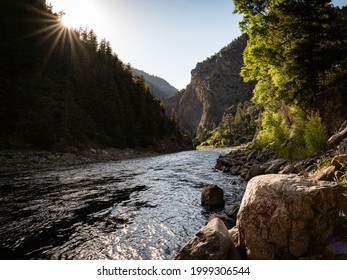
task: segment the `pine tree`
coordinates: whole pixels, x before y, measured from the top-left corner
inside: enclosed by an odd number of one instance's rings
[[[130,65],[124,65],[113,52],[109,42],[104,39],[99,42],[94,31],[89,29],[69,30],[62,26],[58,15],[52,13],[52,7],[37,6],[33,8],[26,0],[20,1],[0,0],[2,5],[0,12],[0,23],[2,27],[0,46],[0,122],[1,126],[0,147],[25,147],[46,149],[73,147],[82,148],[89,145],[118,147],[155,146],[157,139],[175,134],[177,129],[164,114],[162,105],[154,99],[143,79],[137,81],[133,79]]]

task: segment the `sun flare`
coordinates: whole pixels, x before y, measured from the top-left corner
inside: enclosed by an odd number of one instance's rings
[[[50,11],[46,11],[36,8],[32,8],[33,16],[32,21],[39,23],[38,28],[27,34],[25,37],[30,38],[40,38],[37,42],[37,47],[44,46],[43,58],[40,65],[38,65],[39,69],[38,72],[43,72],[45,69],[54,52],[63,52],[70,57],[71,57],[74,67],[78,67],[79,62],[77,52],[84,54],[84,47],[81,41],[79,32],[75,26],[76,21],[74,21],[63,12],[55,13],[54,14]],[[39,18],[41,19],[34,19]]]
[[[67,13],[63,13],[61,16],[61,21],[64,26],[70,29],[71,28],[77,28],[81,27],[82,23],[78,21],[78,19],[77,18],[72,16],[72,15]]]

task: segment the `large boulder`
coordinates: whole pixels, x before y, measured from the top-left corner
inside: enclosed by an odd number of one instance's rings
[[[223,209],[225,205],[224,194],[224,193],[223,189],[222,189],[216,185],[210,184],[212,185],[207,185],[203,190],[201,194],[201,204],[204,208],[207,211],[211,211]]]
[[[240,259],[240,257],[231,238],[230,234],[227,229],[222,220],[216,218],[211,220],[208,224],[198,231],[194,237],[180,250],[174,258],[176,260],[217,260],[236,259]]]
[[[342,194],[347,190],[333,182],[320,181],[302,178],[296,175],[271,174],[256,177],[249,181],[238,213],[237,226],[239,233],[239,242],[238,246],[241,253],[246,255],[248,259],[295,259],[321,253],[329,246],[328,242],[346,221],[340,217],[339,212],[347,210],[347,199]]]

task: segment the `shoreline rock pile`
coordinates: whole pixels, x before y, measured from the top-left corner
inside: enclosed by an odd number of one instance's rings
[[[346,187],[336,182],[332,182],[335,178],[339,178],[347,168],[344,163],[347,162],[347,122],[345,122],[339,131],[329,139],[329,149],[323,154],[317,155],[311,158],[293,163],[288,163],[282,159],[278,159],[269,147],[263,150],[256,150],[250,151],[242,150],[234,151],[227,155],[219,158],[217,162],[217,168],[235,175],[239,175],[248,182],[245,193],[240,206],[236,205],[230,206],[225,210],[226,215],[218,213],[211,215],[207,225],[197,233],[195,237],[185,245],[174,259],[343,259],[347,259],[347,221],[340,215],[341,211],[347,213]],[[235,219],[236,225],[228,222],[227,218]],[[323,167],[322,156],[328,158]],[[209,212],[212,208],[206,208],[206,201],[201,203]],[[225,237],[227,224],[229,237]],[[233,243],[230,247],[230,239]],[[213,189],[219,188],[215,185]]]
[[[272,144],[262,149],[258,149],[248,150],[244,148],[232,151],[228,155],[221,156],[217,159],[216,168],[226,173],[242,177],[246,181],[248,181],[254,177],[266,174],[295,174],[308,176],[314,179],[332,181],[334,177],[332,174],[339,171],[342,167],[340,163],[347,160],[347,120],[342,125],[338,132],[331,136],[328,142],[328,149],[320,154],[316,154],[309,158],[295,161],[290,163],[283,159],[277,158],[272,148]],[[317,173],[318,166],[322,165],[322,161],[328,158],[332,158],[331,163],[324,167],[324,170],[320,170]],[[321,172],[326,174],[318,175],[316,174]],[[335,166],[335,170],[334,167],[326,168],[330,166]]]
[[[174,259],[180,260],[201,259],[218,259],[222,260],[239,259],[253,259],[257,260],[278,259],[347,259],[347,229],[346,220],[339,215],[340,211],[347,212],[347,200],[342,194],[347,190],[342,186],[334,182],[321,181],[302,177],[295,174],[269,174],[255,177],[248,182],[247,188],[240,206],[236,205],[229,206],[226,211],[227,215],[213,213],[206,224],[177,254]]]
[[[287,161],[283,159],[278,159],[273,151],[271,151],[271,147],[268,147],[264,149],[247,150],[245,149],[235,150],[224,156],[220,156],[217,161],[216,168],[223,171],[223,172],[238,176],[239,175],[247,181],[254,177],[259,175],[277,173],[282,170],[282,167],[286,165]]]

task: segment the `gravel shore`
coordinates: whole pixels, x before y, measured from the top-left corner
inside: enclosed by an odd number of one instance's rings
[[[43,170],[52,168],[63,167],[93,163],[128,159],[135,158],[158,155],[158,153],[146,151],[142,151],[130,149],[124,149],[124,150],[112,148],[100,149],[99,150],[91,149],[86,151],[66,152],[35,151],[20,151],[8,150],[0,151],[0,173],[22,172],[36,170]]]

